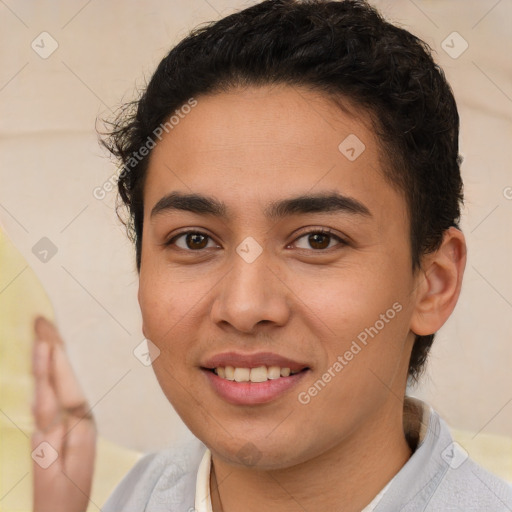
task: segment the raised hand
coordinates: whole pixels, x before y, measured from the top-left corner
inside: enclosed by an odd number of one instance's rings
[[[34,512],[85,512],[89,502],[94,467],[96,440],[96,428],[88,404],[76,378],[66,354],[63,341],[54,325],[44,317],[37,317],[34,323],[35,337],[33,352],[33,373],[35,380],[35,397],[33,407],[36,429],[32,436],[34,483]]]

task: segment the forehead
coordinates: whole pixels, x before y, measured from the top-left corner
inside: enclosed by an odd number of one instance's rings
[[[267,200],[325,190],[336,190],[345,195],[355,197],[372,204],[372,208],[383,208],[401,198],[384,178],[379,143],[365,111],[350,106],[350,113],[340,109],[329,98],[310,90],[287,86],[267,86],[241,89],[196,98],[197,103],[162,139],[152,151],[146,182],[144,198],[146,213],[164,194],[176,189],[210,195],[222,195],[225,203],[237,210],[257,201],[263,208]]]

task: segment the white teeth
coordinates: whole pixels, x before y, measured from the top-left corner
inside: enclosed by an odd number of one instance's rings
[[[248,368],[235,368],[234,371],[234,380],[237,382],[248,382],[250,379],[250,369]]]
[[[248,368],[227,366],[225,367],[218,367],[214,369],[218,376],[227,380],[239,382],[249,382],[258,383],[277,379],[281,377],[287,377],[296,373],[298,373],[298,371],[291,372],[290,368],[287,367],[283,368],[276,366],[262,366],[254,368]]]
[[[281,375],[281,371],[280,367],[276,366],[272,366],[268,368],[268,379],[272,379],[271,380],[279,378]]]
[[[267,373],[268,375],[267,369],[265,366],[261,366],[256,368],[252,368],[250,372],[250,381],[253,382],[265,382],[267,379]]]
[[[226,379],[232,381],[235,379],[234,376],[234,367],[230,366],[226,366],[224,370]],[[218,370],[217,368],[217,372],[218,374]]]

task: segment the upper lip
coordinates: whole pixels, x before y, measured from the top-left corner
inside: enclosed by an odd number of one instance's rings
[[[243,368],[254,368],[262,366],[277,366],[281,368],[290,368],[291,371],[299,371],[308,367],[308,365],[274,353],[268,352],[262,352],[247,354],[236,352],[223,352],[215,355],[202,362],[201,367],[210,369],[229,366]]]

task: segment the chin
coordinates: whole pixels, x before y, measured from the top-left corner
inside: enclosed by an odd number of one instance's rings
[[[209,447],[211,452],[226,463],[235,466],[255,469],[260,470],[282,470],[305,462],[309,459],[308,450],[302,450],[297,441],[287,436],[271,440],[264,435],[259,437],[243,436],[238,437],[236,436],[230,437],[227,435],[221,439],[216,437],[214,443],[209,439],[204,439],[203,443]]]

